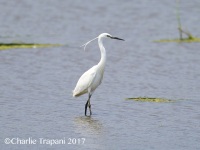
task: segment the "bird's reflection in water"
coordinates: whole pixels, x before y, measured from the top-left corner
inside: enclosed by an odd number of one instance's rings
[[[82,116],[80,117],[76,117],[74,120],[76,127],[76,128],[78,131],[80,133],[84,135],[89,134],[93,134],[98,135],[102,133],[103,131],[103,127],[102,123],[98,120],[92,117],[86,116]]]

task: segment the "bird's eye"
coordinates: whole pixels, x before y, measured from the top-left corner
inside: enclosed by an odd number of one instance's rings
[[[107,35],[107,37],[112,37],[109,35]]]

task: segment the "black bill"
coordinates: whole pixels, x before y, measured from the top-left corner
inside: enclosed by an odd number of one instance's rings
[[[116,37],[109,37],[113,39],[121,40],[125,41],[126,40]]]

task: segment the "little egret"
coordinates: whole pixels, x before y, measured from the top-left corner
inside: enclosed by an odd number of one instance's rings
[[[107,33],[102,33],[97,37],[89,41],[83,45],[81,46],[84,46],[84,51],[86,47],[90,42],[91,42],[96,39],[98,39],[98,42],[101,54],[101,58],[98,64],[94,66],[87,71],[80,77],[74,90],[73,91],[73,97],[77,97],[82,95],[86,93],[88,93],[89,94],[88,99],[85,105],[85,117],[87,113],[87,107],[89,107],[90,113],[90,117],[92,114],[90,100],[91,97],[96,88],[100,85],[103,78],[104,71],[106,60],[106,51],[103,45],[103,39],[105,38],[109,38],[114,39],[121,40],[125,41],[122,39],[117,37],[113,37],[113,36]]]

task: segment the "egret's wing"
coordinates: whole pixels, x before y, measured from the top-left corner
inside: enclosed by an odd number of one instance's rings
[[[88,87],[89,89],[91,85],[95,78],[96,74],[96,68],[95,66],[93,67],[87,71],[82,75],[78,81],[76,86],[73,92],[73,96],[79,96],[88,92]]]

